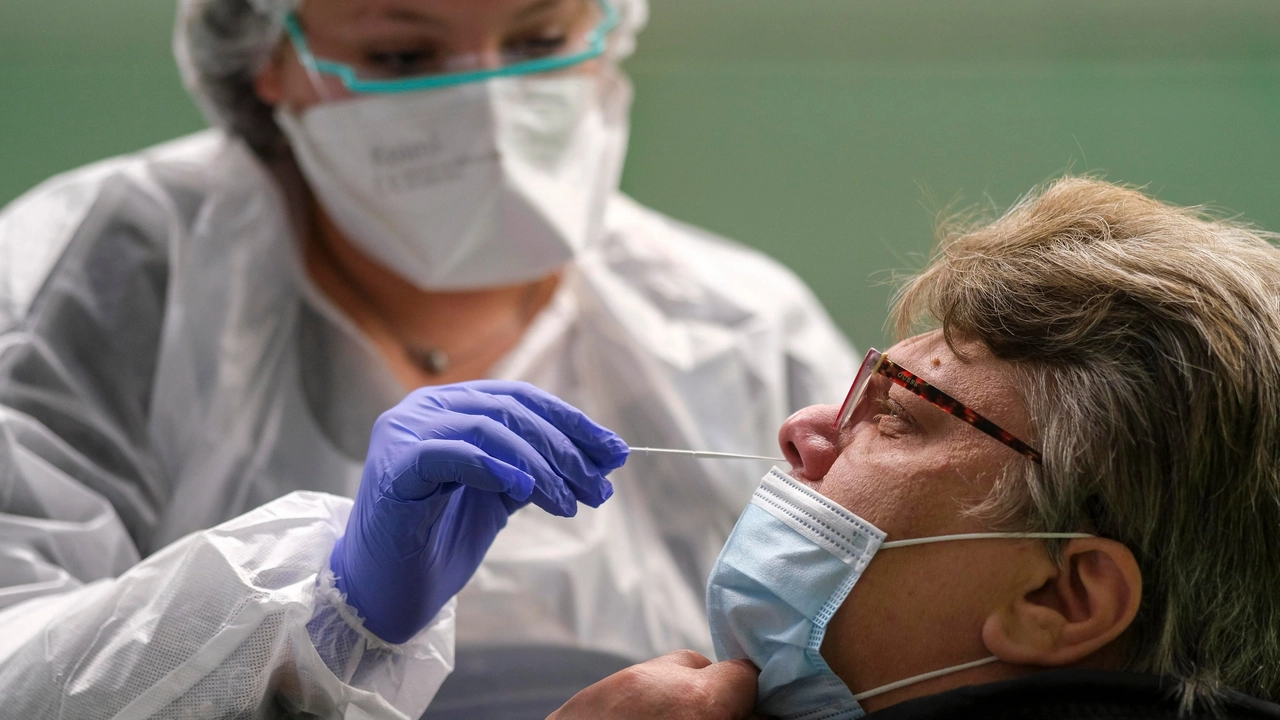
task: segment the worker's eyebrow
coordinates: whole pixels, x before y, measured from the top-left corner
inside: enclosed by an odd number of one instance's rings
[[[383,17],[390,20],[407,23],[440,27],[445,25],[444,21],[439,18],[412,8],[402,7],[393,7],[385,11]]]
[[[551,9],[560,4],[561,0],[540,0],[528,6],[519,11],[514,17],[518,20],[525,20]]]
[[[446,25],[443,20],[435,16],[410,7],[399,6],[387,9],[383,14],[384,19],[407,23],[440,27]],[[526,20],[553,9],[563,1],[561,0],[539,0],[517,12],[515,16],[515,20]]]

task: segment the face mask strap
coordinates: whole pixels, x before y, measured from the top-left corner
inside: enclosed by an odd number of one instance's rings
[[[854,695],[855,700],[860,701],[870,698],[904,687],[921,682],[992,663],[999,659],[995,656],[991,656],[983,659],[921,674],[881,686],[865,692]]]
[[[974,533],[949,535],[882,542],[881,549],[919,545],[941,542],[967,540],[1000,539],[1077,539],[1095,537],[1085,533],[993,533]],[[854,695],[855,700],[860,701],[921,682],[989,664],[999,660],[995,655],[986,658],[917,675],[897,681]]]
[[[311,83],[324,102],[329,102],[333,100],[320,73],[316,59],[310,50],[299,22],[295,14],[291,12],[286,15],[284,22],[285,29],[297,56],[305,71]]]
[[[1080,539],[1096,537],[1086,533],[1010,533],[992,532],[990,533],[973,533],[936,536],[882,542],[880,548],[885,549],[951,541],[990,539]]]

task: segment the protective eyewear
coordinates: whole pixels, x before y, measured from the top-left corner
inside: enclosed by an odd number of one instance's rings
[[[351,93],[398,93],[460,85],[494,78],[548,72],[570,68],[603,55],[607,48],[608,36],[619,24],[619,13],[610,0],[582,0],[585,17],[573,24],[586,30],[562,29],[560,37],[535,37],[521,47],[503,49],[498,59],[478,54],[455,55],[437,59],[427,58],[423,61],[427,66],[422,72],[398,76],[395,72],[380,68],[359,67],[314,55],[297,15],[291,12],[285,17],[284,28],[302,64],[309,72],[336,77]]]
[[[870,349],[857,374],[838,416],[835,426],[837,430],[845,428],[865,399],[868,386],[875,377],[882,376],[949,414],[965,422],[1037,463],[1043,462],[1041,454],[1019,438],[894,362],[878,350]]]

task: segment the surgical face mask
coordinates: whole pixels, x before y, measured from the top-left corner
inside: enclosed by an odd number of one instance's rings
[[[845,720],[865,716],[859,701],[922,681],[996,661],[995,656],[915,676],[855,695],[830,669],[819,653],[828,623],[879,549],[952,540],[995,538],[1073,538],[1090,536],[1076,533],[987,533],[943,536],[888,542],[884,532],[775,468],[767,474],[731,534],[711,574],[707,594],[707,607],[717,660],[747,658],[760,668],[757,712],[784,719]]]
[[[458,290],[511,285],[544,277],[570,261],[599,230],[606,201],[617,186],[627,138],[621,111],[608,121],[600,94],[605,81],[588,73],[507,77],[432,90],[369,96],[317,105],[298,115],[280,108],[275,115],[308,182],[337,227],[369,256],[426,290]]]

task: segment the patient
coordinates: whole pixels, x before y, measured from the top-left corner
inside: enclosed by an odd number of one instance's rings
[[[872,718],[1280,718],[1280,561],[1280,254],[1261,233],[1096,180],[1064,179],[1025,199],[995,223],[946,234],[930,266],[906,286],[894,308],[902,343],[869,357],[845,407],[813,406],[788,419],[779,434],[792,477],[771,473],[742,517],[709,581],[709,611],[721,661],[714,664],[693,653],[674,654],[625,670],[578,694],[554,718],[744,718],[754,711],[782,717]],[[925,321],[938,329],[912,335]]]

